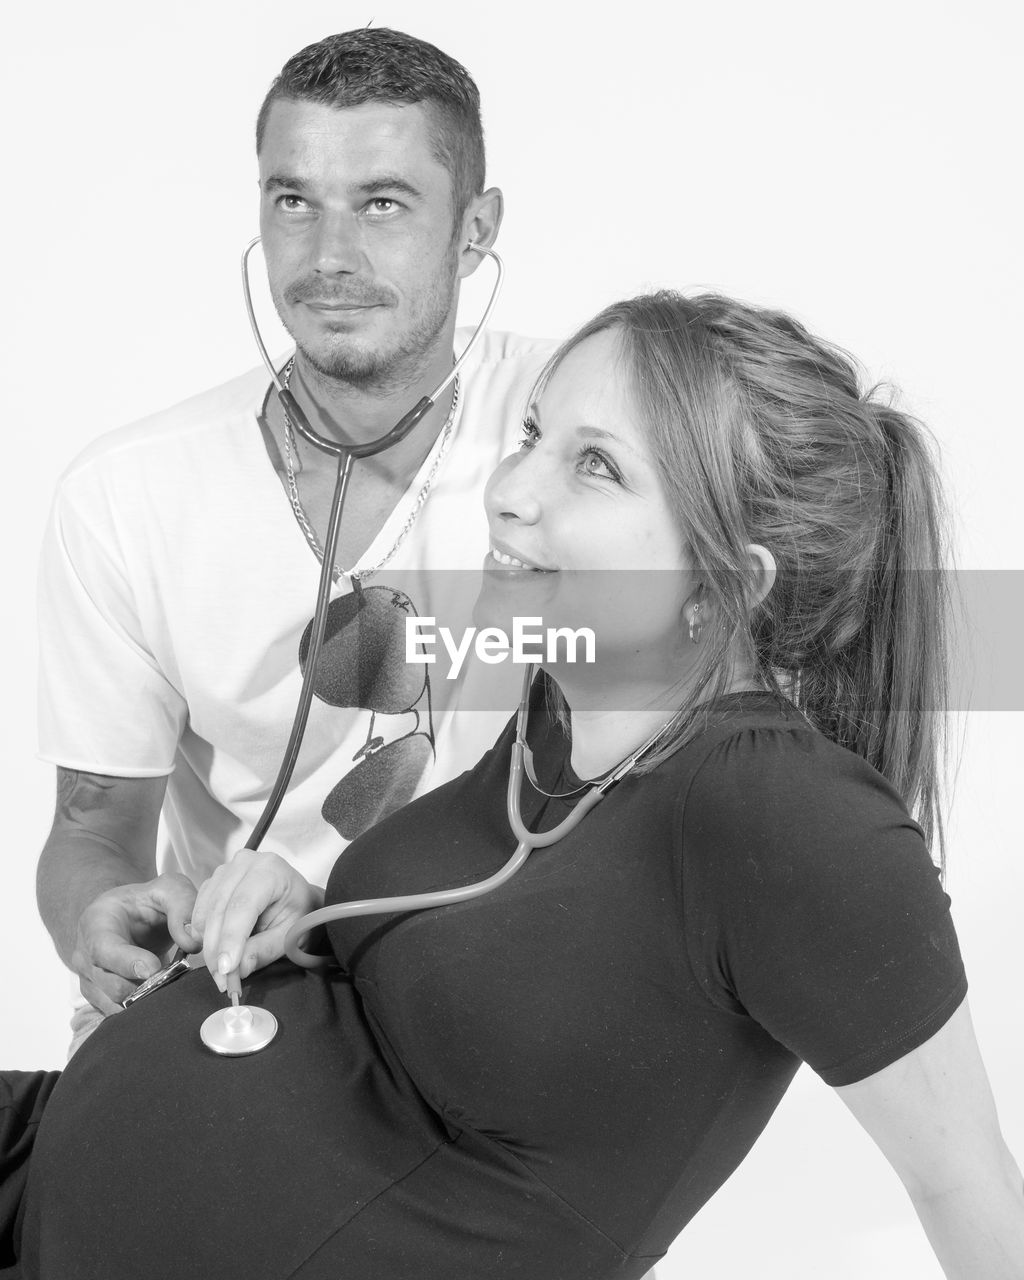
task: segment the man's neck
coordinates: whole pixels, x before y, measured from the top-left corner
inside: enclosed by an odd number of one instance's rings
[[[298,352],[288,385],[315,432],[334,442],[358,445],[384,436],[426,395],[432,394],[452,369],[451,335],[446,334],[444,343],[419,368],[382,385],[363,386],[327,377],[311,367]],[[361,464],[396,481],[408,480],[415,472],[447,420],[452,400],[451,386],[443,392],[434,406],[405,439]],[[327,454],[303,447],[303,455],[315,465],[317,452],[327,465],[334,466]]]
[[[360,444],[383,435],[425,396],[431,394],[450,372],[452,365],[453,336],[446,328],[430,351],[387,376],[366,384],[328,376],[311,366],[301,352],[297,352],[290,382],[291,390],[316,431],[337,442]]]

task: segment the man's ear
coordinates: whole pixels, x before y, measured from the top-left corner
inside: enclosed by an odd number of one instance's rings
[[[488,189],[470,202],[463,217],[459,242],[459,278],[464,279],[474,272],[485,255],[467,248],[471,242],[490,249],[497,237],[503,215],[503,194],[498,187]]]

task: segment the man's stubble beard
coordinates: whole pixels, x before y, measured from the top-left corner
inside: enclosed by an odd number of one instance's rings
[[[278,314],[308,369],[327,387],[339,384],[361,391],[385,392],[415,384],[433,360],[438,337],[444,329],[456,305],[457,254],[453,249],[446,257],[428,293],[432,303],[396,347],[385,350],[367,350],[357,345],[348,345],[347,335],[340,335],[337,349],[312,350],[297,337],[288,321],[287,314],[276,292],[272,294]]]

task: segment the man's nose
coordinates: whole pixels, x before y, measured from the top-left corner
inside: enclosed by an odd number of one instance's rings
[[[356,219],[345,211],[322,212],[318,223],[314,253],[314,268],[319,273],[327,275],[354,273],[365,265],[361,230]]]

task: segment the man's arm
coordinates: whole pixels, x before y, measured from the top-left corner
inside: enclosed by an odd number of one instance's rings
[[[976,1042],[966,1000],[941,1030],[923,1045],[890,1066],[857,1083],[836,1090],[891,1163],[907,1189],[945,1275],[952,1280],[1024,1280],[1024,1191],[1020,1172],[1002,1138],[988,1081]]]
[[[37,875],[37,896],[40,912],[63,962],[80,975],[83,995],[102,1013],[114,1012],[139,981],[159,970],[163,954],[173,942],[192,952],[201,945],[185,931],[196,889],[183,875],[156,876],[157,828],[167,777],[122,778],[58,768],[56,809],[52,828],[40,858]]]

